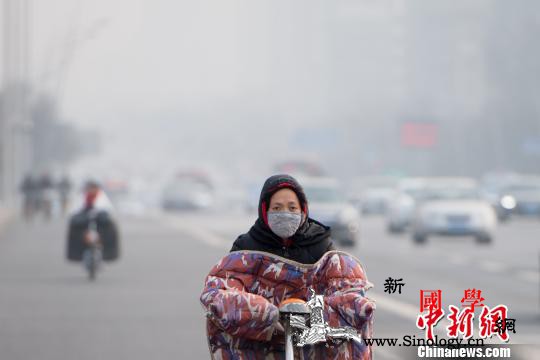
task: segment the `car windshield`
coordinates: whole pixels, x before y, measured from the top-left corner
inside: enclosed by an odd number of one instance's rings
[[[326,186],[314,186],[312,187],[305,187],[305,191],[309,202],[318,202],[329,203],[344,202],[345,199],[341,192],[336,187]]]

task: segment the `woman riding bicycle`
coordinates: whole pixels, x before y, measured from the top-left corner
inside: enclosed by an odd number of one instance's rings
[[[212,359],[259,359],[284,357],[284,344],[283,329],[279,321],[279,305],[284,299],[293,298],[308,300],[311,289],[325,298],[324,318],[330,327],[348,326],[354,328],[363,337],[371,337],[373,316],[375,303],[364,295],[371,286],[360,263],[351,255],[335,250],[330,235],[330,228],[309,217],[308,201],[300,184],[290,175],[275,175],[266,180],[260,195],[257,220],[250,230],[236,239],[229,254],[214,266],[207,277],[201,299],[207,315],[207,332]],[[322,344],[296,349],[305,359],[346,359],[371,359],[371,348],[361,343],[349,343],[334,347],[327,347]]]

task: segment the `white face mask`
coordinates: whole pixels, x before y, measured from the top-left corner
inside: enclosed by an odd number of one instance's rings
[[[278,211],[274,212],[268,212],[268,224],[271,230],[278,236],[284,239],[289,238],[294,235],[300,226],[302,219],[302,214],[284,211]]]

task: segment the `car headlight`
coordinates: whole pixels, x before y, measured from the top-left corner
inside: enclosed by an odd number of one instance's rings
[[[517,204],[516,200],[513,196],[509,195],[506,195],[501,198],[500,203],[503,208],[509,210],[511,210],[515,208]]]

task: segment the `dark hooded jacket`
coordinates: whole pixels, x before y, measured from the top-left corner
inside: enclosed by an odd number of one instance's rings
[[[258,218],[255,223],[247,233],[239,236],[233,244],[231,251],[248,250],[263,251],[287,258],[300,263],[308,264],[312,264],[318,261],[324,253],[335,249],[332,241],[330,237],[330,228],[310,218],[309,219],[308,202],[303,190],[299,183],[292,177],[288,175],[275,175],[266,180],[263,186],[259,200],[258,213]],[[283,239],[272,232],[268,225],[267,214],[271,196],[276,192],[284,188],[288,188],[294,191],[299,199],[301,207],[306,219],[294,235],[289,239]]]

